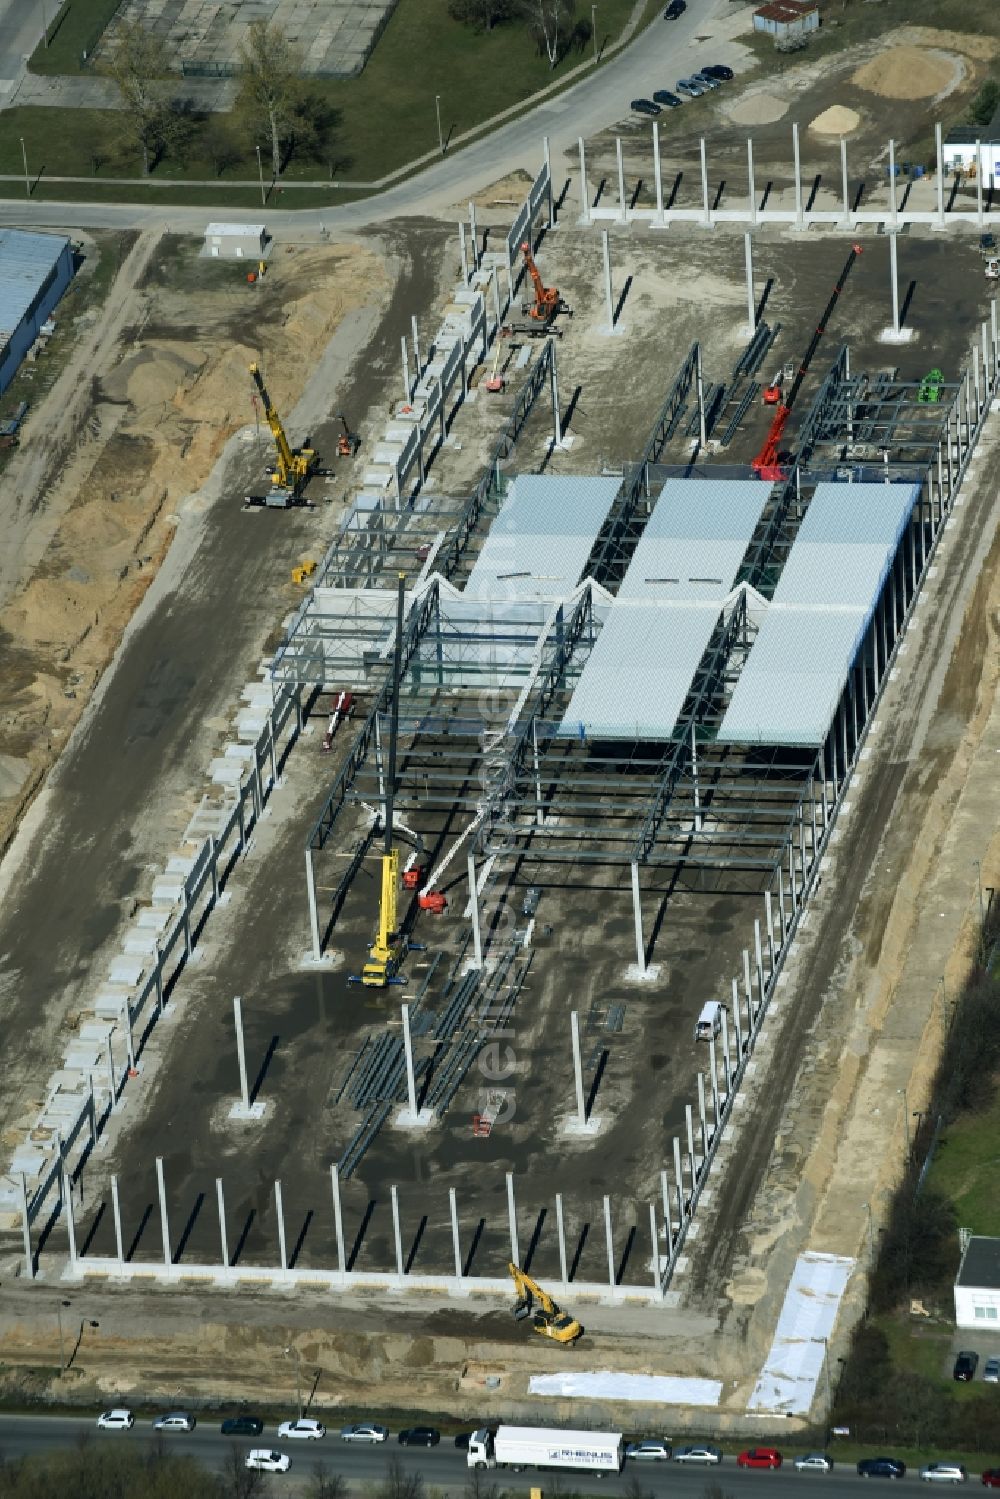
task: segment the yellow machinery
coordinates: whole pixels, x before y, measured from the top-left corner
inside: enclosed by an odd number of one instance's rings
[[[543,1288],[514,1263],[509,1261],[507,1268],[519,1295],[513,1309],[513,1316],[519,1321],[531,1315],[534,1330],[541,1335],[563,1344],[572,1343],[582,1335],[584,1328],[569,1313],[563,1312]]]
[[[264,409],[265,417],[275,443],[276,463],[271,471],[272,487],[266,497],[247,497],[248,503],[262,504],[273,508],[287,508],[301,501],[306,482],[318,467],[318,454],[308,446],[293,451],[279,416],[271,401],[257,364],[250,364],[249,369]]]
[[[292,568],[291,573],[291,577],[293,584],[302,585],[317,571],[317,562],[313,559],[307,559]]]

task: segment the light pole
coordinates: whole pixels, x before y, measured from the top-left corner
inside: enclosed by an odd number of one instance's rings
[[[596,64],[598,57],[597,30],[596,23],[596,14],[597,8],[596,4],[592,4],[591,8],[592,14],[592,35],[593,43],[594,63]]]
[[[261,149],[258,144],[256,148],[261,196],[262,206],[266,206],[266,196],[263,177]]]
[[[303,1410],[301,1388],[301,1356],[298,1349],[292,1345],[284,1349],[285,1356],[294,1355],[295,1362],[296,1384],[298,1419],[301,1420],[303,1415]]]
[[[70,1300],[62,1300],[56,1304],[56,1309],[60,1355],[60,1371],[65,1372],[67,1366],[66,1362],[63,1327],[62,1320],[62,1308],[68,1308],[71,1304]]]
[[[24,169],[26,196],[29,200],[31,195],[29,172],[26,153],[25,139],[21,136],[20,141],[22,148],[22,154]]]
[[[435,99],[437,126],[439,141],[439,147],[442,157],[445,153],[445,145],[443,136],[440,106],[440,95],[435,95]]]

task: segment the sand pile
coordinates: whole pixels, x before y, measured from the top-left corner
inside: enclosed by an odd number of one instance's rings
[[[857,87],[885,98],[898,99],[923,99],[941,95],[949,92],[959,85],[964,77],[964,65],[960,58],[940,51],[910,46],[898,46],[889,49],[856,71],[851,80]]]
[[[860,117],[857,112],[842,106],[831,106],[814,119],[808,126],[810,130],[822,135],[841,137],[846,136],[856,129],[860,122]]]
[[[188,379],[195,366],[170,348],[154,346],[142,349],[122,360],[117,369],[103,381],[103,390],[111,401],[128,401],[138,412],[170,401],[178,387]]]
[[[767,93],[759,93],[750,96],[736,103],[729,111],[730,119],[739,124],[760,125],[774,122],[784,117],[789,107],[787,102]]]

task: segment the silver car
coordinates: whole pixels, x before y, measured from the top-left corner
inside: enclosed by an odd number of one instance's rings
[[[794,1468],[800,1472],[820,1472],[827,1473],[833,1470],[834,1464],[832,1458],[821,1452],[816,1452],[797,1457],[794,1461]]]
[[[713,90],[721,86],[720,81],[703,73],[699,72],[692,75],[694,82],[706,89]]]
[[[674,1462],[702,1464],[721,1464],[723,1457],[721,1450],[713,1446],[707,1445],[689,1445],[674,1450],[673,1457]]]
[[[987,1359],[984,1369],[983,1377],[985,1382],[996,1383],[1000,1383],[1000,1356],[992,1356]]]
[[[154,1430],[168,1432],[188,1432],[193,1431],[196,1425],[196,1419],[192,1414],[185,1412],[173,1412],[155,1418],[152,1424]]]
[[[948,1461],[937,1461],[922,1467],[919,1472],[920,1479],[924,1481],[936,1482],[961,1483],[966,1481],[967,1476],[966,1469],[960,1464]]]
[[[387,1441],[388,1431],[386,1427],[373,1423],[362,1423],[345,1426],[340,1431],[340,1439],[348,1442],[371,1443],[379,1443]]]
[[[664,1439],[646,1439],[641,1441],[627,1445],[625,1453],[626,1459],[636,1461],[668,1461],[671,1457],[671,1444]]]

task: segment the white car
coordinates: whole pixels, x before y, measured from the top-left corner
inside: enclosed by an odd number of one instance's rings
[[[155,1430],[170,1432],[188,1432],[193,1431],[196,1425],[196,1418],[188,1412],[174,1412],[155,1418],[152,1424]]]
[[[992,1356],[987,1359],[984,1369],[983,1377],[985,1382],[996,1383],[1000,1383],[1000,1356]]]
[[[833,1460],[826,1453],[814,1452],[799,1457],[794,1460],[794,1468],[800,1472],[819,1472],[828,1473],[832,1471],[834,1466]]]
[[[301,1418],[294,1421],[287,1421],[280,1424],[278,1428],[278,1439],[322,1439],[325,1435],[325,1428],[319,1421],[309,1418]]]
[[[277,1451],[266,1449],[253,1449],[247,1453],[244,1466],[248,1469],[270,1472],[287,1472],[291,1465],[291,1460],[288,1455]]]
[[[343,1427],[340,1432],[340,1439],[349,1442],[374,1443],[381,1443],[387,1440],[388,1432],[387,1428],[381,1425],[373,1423],[362,1423]]]
[[[949,1461],[937,1461],[920,1468],[919,1476],[923,1481],[958,1483],[966,1481],[967,1476],[966,1469],[960,1464]]]
[[[689,1445],[674,1450],[673,1461],[683,1463],[718,1464],[722,1462],[723,1455],[720,1449],[709,1445]]]
[[[647,1439],[627,1445],[625,1454],[626,1459],[634,1461],[668,1461],[671,1456],[671,1444],[663,1439]]]
[[[134,1424],[134,1417],[130,1410],[122,1408],[117,1408],[103,1412],[97,1419],[98,1428],[104,1430],[130,1430]]]

